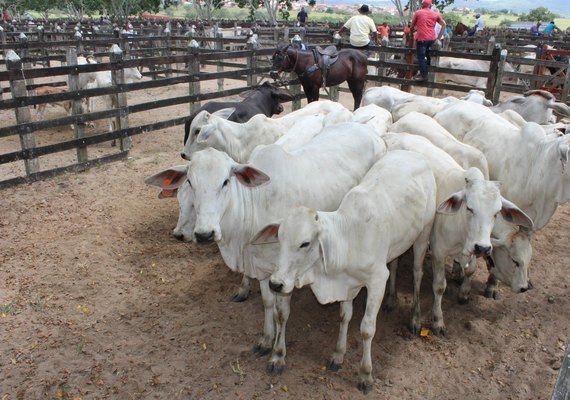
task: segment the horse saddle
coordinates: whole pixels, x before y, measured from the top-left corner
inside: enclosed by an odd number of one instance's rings
[[[319,46],[316,47],[314,51],[315,56],[318,65],[322,70],[326,70],[338,60],[338,52],[336,46],[332,45],[323,49]]]

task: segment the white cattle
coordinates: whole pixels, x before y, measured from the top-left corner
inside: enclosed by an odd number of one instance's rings
[[[369,88],[364,92],[361,104],[363,106],[370,104],[375,104],[391,112],[392,107],[398,102],[415,96],[416,95],[388,86],[382,86],[380,87],[373,87]]]
[[[438,66],[442,68],[446,68],[485,72],[489,72],[490,65],[490,61],[465,59],[460,58],[440,57]],[[481,89],[485,89],[487,84],[487,77],[470,76],[457,74],[443,73],[436,73],[436,82],[443,83],[451,82],[458,84],[472,86]],[[514,68],[511,65],[507,63],[504,69],[507,72],[516,72]]]
[[[190,126],[188,139],[181,155],[184,159],[188,159],[193,152],[206,147],[210,147],[209,143],[217,142],[218,138],[229,143],[219,142],[224,147],[218,148],[224,151],[230,151],[232,158],[244,162],[255,146],[259,144],[265,144],[272,143],[289,129],[304,116],[320,114],[324,115],[331,114],[338,112],[342,114],[347,110],[344,106],[339,103],[328,100],[323,100],[314,102],[308,104],[304,107],[278,118],[271,119],[267,117],[263,118],[259,117],[254,121],[250,123],[256,125],[249,133],[243,124],[227,121],[221,126],[228,126],[230,130],[226,133],[219,131],[213,135],[211,129],[208,135],[209,139],[200,143],[195,143],[199,137],[203,127],[211,122],[210,114],[206,111],[199,112],[193,120]],[[255,143],[249,143],[248,139],[262,131],[266,132],[265,126],[268,130],[270,125],[279,131],[273,130],[267,133],[272,139],[261,136],[255,136]],[[237,147],[231,150],[226,146],[230,144]],[[242,146],[249,146],[249,152],[243,149]],[[224,115],[220,115],[221,118],[228,118]],[[246,129],[245,135],[240,134]],[[229,109],[225,109],[227,114]]]
[[[354,110],[352,121],[365,124],[371,127],[380,135],[382,135],[387,132],[388,128],[392,125],[392,117],[390,112],[385,109],[380,107],[375,104],[368,104],[368,105],[359,107],[358,109]]]
[[[528,229],[532,229],[532,221],[515,205],[501,196],[498,183],[487,180],[477,168],[464,169],[443,151],[424,138],[402,133],[383,136],[389,150],[409,150],[422,154],[428,162],[434,174],[437,185],[437,200],[438,208],[430,240],[430,245],[433,269],[433,288],[434,298],[432,314],[432,331],[436,334],[446,333],[441,305],[442,297],[446,287],[445,274],[445,263],[448,256],[457,260],[466,273],[458,295],[460,303],[467,303],[470,290],[470,278],[476,268],[476,257],[490,256],[492,248],[491,234],[498,214],[510,224],[521,225]],[[411,327],[416,335],[421,330],[419,306],[412,318]],[[393,299],[387,305],[392,306],[396,304],[395,293],[395,270],[391,275],[390,295]],[[524,289],[528,288],[528,283],[524,281]]]
[[[570,201],[570,175],[566,169],[569,155],[570,137],[566,136],[552,138],[545,135],[544,129],[535,123],[527,123],[523,128],[501,125],[490,117],[470,119],[471,129],[462,134],[463,141],[481,150],[488,161],[490,178],[500,181],[502,185],[501,191],[505,197],[519,206],[534,221],[534,231],[542,229],[548,222],[558,206]],[[530,232],[523,229],[507,229],[493,232],[497,243],[494,247],[490,271],[493,276],[489,280],[486,292],[487,296],[496,297],[497,291],[495,277],[510,285],[516,291],[512,283],[521,279],[514,279],[513,274],[528,275],[528,268],[532,252],[530,248],[522,250],[525,246],[530,247]],[[451,107],[437,114],[434,118],[445,127],[464,123],[473,116],[473,111],[456,109],[456,115],[450,115]]]
[[[462,102],[456,102],[449,105],[433,116],[433,119],[446,129],[450,133],[459,140],[462,141],[465,134],[470,131],[476,126],[485,129],[493,131],[500,130],[508,130],[516,128],[514,125],[494,112],[488,107],[474,103]]]
[[[432,97],[422,96],[416,96],[399,102],[398,102],[393,106],[391,112],[394,123],[404,116],[412,112],[417,112],[431,117],[450,104],[446,101]]]
[[[485,96],[485,94],[482,90],[472,89],[463,97],[459,98],[452,96],[448,96],[442,99],[449,103],[453,103],[460,100],[473,102],[479,104],[487,106],[491,106],[493,105],[492,101],[488,100]]]
[[[563,103],[557,102],[555,96],[549,92],[542,90],[533,90],[525,93],[523,96],[515,96],[490,108],[496,113],[500,113],[506,110],[512,110],[520,114],[523,119],[528,122],[535,122],[539,124],[548,124],[555,121],[553,114],[553,110],[565,117],[570,117],[570,107]]]
[[[97,71],[93,72],[83,73],[79,74],[79,87],[82,91],[84,89],[105,88],[113,86],[112,79],[112,75],[111,71]],[[128,84],[143,78],[143,77],[139,70],[135,67],[123,68],[124,78],[124,82]],[[110,95],[103,95],[101,97],[104,109],[110,109],[115,107],[114,100],[114,96]],[[93,58],[78,57],[78,64],[97,64],[97,61]],[[115,124],[115,118],[109,118],[109,131],[113,131],[116,129]],[[87,111],[89,112],[93,111],[93,108],[90,97],[87,100]],[[118,51],[118,46],[114,45],[111,49],[112,53]]]
[[[265,310],[264,333],[256,346],[256,351],[263,353],[271,350],[275,336],[274,313],[275,296],[269,291],[268,278],[276,267],[278,246],[250,246],[250,239],[265,225],[288,214],[291,207],[301,204],[324,210],[333,210],[337,208],[345,194],[358,183],[375,162],[385,153],[385,145],[371,129],[361,124],[348,123],[330,126],[303,147],[293,152],[288,152],[278,145],[268,145],[255,152],[247,164],[237,163],[226,154],[210,148],[194,153],[186,171],[166,170],[146,180],[147,184],[152,184],[171,190],[186,181],[192,187],[191,196],[196,212],[194,240],[201,242],[215,240],[227,266],[250,277],[259,279]],[[277,372],[283,368],[285,362],[276,362],[272,360],[268,369]],[[288,302],[288,298],[280,300]]]
[[[436,146],[440,148],[453,157],[458,164],[465,169],[472,167],[478,168],[487,180],[489,176],[487,161],[481,151],[469,145],[463,143],[458,140],[432,118],[417,112],[411,112],[403,117],[390,127],[390,132],[404,132],[424,137]]]
[[[309,285],[320,303],[341,302],[341,324],[336,349],[328,367],[334,370],[341,366],[346,351],[347,331],[353,308],[352,301],[364,286],[367,290],[366,309],[360,326],[363,344],[363,353],[360,365],[358,389],[367,394],[373,387],[371,345],[375,333],[377,316],[380,308],[389,274],[386,264],[397,258],[413,245],[414,252],[414,270],[421,270],[435,211],[436,186],[433,174],[427,163],[417,154],[404,151],[389,153],[374,165],[359,185],[346,194],[337,211],[325,212],[304,207],[300,207],[289,213],[281,223],[267,226],[254,238],[254,243],[280,242],[279,267],[270,277],[270,289],[282,294],[291,294],[294,288]],[[284,338],[279,335],[277,342],[285,344]]]

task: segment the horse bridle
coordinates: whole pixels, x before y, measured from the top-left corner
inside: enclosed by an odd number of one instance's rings
[[[272,75],[272,72],[270,72],[270,75],[279,86],[285,86],[289,84],[289,80],[282,79],[279,74],[279,71],[275,71],[275,73],[279,78],[279,79],[274,76],[276,75]],[[298,55],[298,51],[299,50],[295,49],[295,54],[296,58],[290,71],[287,71],[284,69],[280,71],[285,72],[295,72],[295,68],[297,67],[298,59],[299,59]],[[289,45],[279,52],[284,53],[285,53],[284,60],[288,60],[287,61],[290,66],[291,62],[291,59],[288,54],[287,50],[289,49],[290,45]]]

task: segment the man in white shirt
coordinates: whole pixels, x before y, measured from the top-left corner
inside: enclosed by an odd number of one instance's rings
[[[359,15],[351,17],[337,33],[341,34],[347,30],[350,30],[350,43],[353,48],[362,48],[372,44],[370,38],[369,34],[373,33],[374,42],[379,46],[379,41],[377,29],[375,23],[368,15],[370,11],[368,5],[364,4],[358,9]]]

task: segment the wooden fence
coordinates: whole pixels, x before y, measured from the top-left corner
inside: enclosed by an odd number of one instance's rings
[[[274,50],[272,45],[265,47],[242,38],[167,36],[78,39],[52,42],[24,41],[1,44],[6,56],[6,71],[0,72],[0,83],[6,96],[0,100],[0,110],[14,112],[16,124],[0,127],[0,138],[19,138],[20,149],[0,154],[0,167],[12,163],[24,163],[24,174],[0,181],[0,188],[37,180],[67,172],[82,170],[98,164],[126,158],[132,136],[183,124],[187,119],[187,115],[138,126],[129,126],[129,116],[138,113],[160,110],[166,107],[188,104],[188,113],[197,109],[203,101],[225,98],[255,87],[261,75],[270,71],[268,60]],[[473,88],[454,84],[436,83],[434,79],[436,73],[453,73],[487,78],[486,94],[488,98],[496,100],[502,91],[521,92],[526,88],[502,85],[503,77],[509,75],[503,68],[510,56],[498,46],[488,44],[485,53],[474,51],[469,53],[441,50],[434,53],[436,64],[429,67],[429,81],[423,85],[430,95],[435,88],[466,92]],[[416,54],[414,49],[391,46],[370,48],[378,60],[369,62],[378,71],[368,75],[368,81],[375,85],[396,84],[408,89],[416,82],[387,75],[388,69],[414,70],[417,65],[391,59],[392,54],[403,58],[406,54]],[[128,104],[126,93],[168,86],[186,84],[188,91],[186,95],[154,100],[146,103]],[[30,111],[30,107],[58,101],[73,101],[73,115],[45,121],[33,121]],[[437,67],[437,61],[440,56],[465,58],[490,62],[489,72],[462,71]],[[77,78],[81,72],[111,71],[114,85],[106,88],[80,90],[77,85]],[[48,129],[66,126],[73,124],[73,139],[38,146],[36,137]],[[108,94],[113,97],[117,108],[87,113],[81,113],[81,99]],[[64,151],[75,151],[75,158],[69,165],[45,168],[40,165],[40,158]],[[87,135],[83,124],[102,119],[112,119],[116,122],[114,131]],[[29,96],[29,91],[45,83],[38,83],[48,78],[50,85],[61,86],[68,85],[68,91],[42,96]],[[128,84],[124,82],[123,69],[131,67],[147,68],[143,74],[153,79]],[[103,156],[90,156],[89,147],[116,139],[121,145],[111,153]],[[76,54],[87,49],[95,52],[102,62],[98,64],[76,65]],[[295,96],[294,109],[300,107],[301,91],[297,80],[292,80],[290,89]],[[204,50],[186,45],[193,39],[213,43],[214,49]],[[216,79],[218,91],[203,93],[200,82]],[[37,67],[45,57],[53,57],[67,65]],[[244,86],[228,89],[224,89],[224,79],[239,80]],[[539,62],[546,65],[566,68],[566,77],[570,75],[567,63]],[[101,51],[111,45],[121,45],[124,50],[110,53]],[[523,74],[525,79],[540,82],[545,77]],[[331,99],[338,99],[338,91],[330,90]],[[566,78],[563,94],[567,96],[569,83]],[[48,48],[48,56],[37,51]],[[286,40],[291,31],[281,33]],[[519,63],[534,62],[520,58]],[[226,50],[245,47],[245,50]],[[66,52],[65,56],[60,54],[63,48]],[[58,53],[52,56],[52,49]]]

